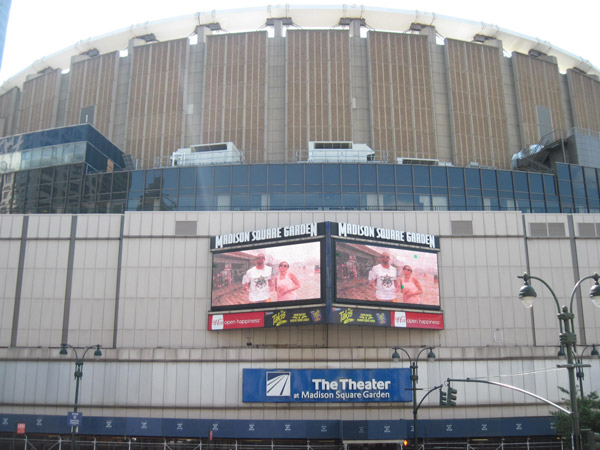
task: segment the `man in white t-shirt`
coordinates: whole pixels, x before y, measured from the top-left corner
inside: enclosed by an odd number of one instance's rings
[[[273,289],[272,274],[272,268],[265,265],[265,255],[262,253],[258,253],[255,258],[255,267],[249,268],[243,278],[243,283],[245,291],[248,292],[249,298],[248,296],[249,302],[267,302],[271,301],[271,290]]]
[[[384,251],[381,255],[381,264],[375,265],[369,273],[369,280],[371,287],[376,290],[376,299],[380,301],[396,302],[399,283],[397,275],[397,270],[394,266],[390,265],[390,254]]]

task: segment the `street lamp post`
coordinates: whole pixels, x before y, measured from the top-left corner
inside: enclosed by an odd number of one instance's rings
[[[80,381],[83,375],[83,371],[84,359],[89,350],[95,349],[93,355],[96,359],[102,356],[99,344],[90,346],[84,349],[82,356],[80,359],[76,348],[66,343],[62,343],[59,354],[62,356],[66,356],[68,352],[67,348],[71,348],[75,356],[75,368],[74,377],[76,381],[75,389],[74,412],[78,413],[79,387]],[[75,447],[75,442],[77,426],[72,425],[72,435],[71,446],[73,450]]]
[[[410,367],[411,375],[410,375],[413,406],[413,439],[415,444],[415,448],[417,448],[418,435],[417,430],[418,421],[417,418],[418,411],[417,402],[418,366],[418,360],[420,356],[425,350],[429,350],[427,357],[430,361],[436,357],[432,347],[424,346],[418,353],[416,357],[412,359],[409,353],[404,348],[398,347],[394,347],[394,351],[392,355],[392,360],[395,362],[399,362],[401,358],[397,350],[401,350],[407,357],[410,363]]]
[[[600,307],[600,286],[598,282],[600,275],[597,273],[580,279],[573,288],[570,299],[570,307],[564,306],[561,307],[556,295],[550,286],[542,279],[525,273],[518,277],[524,280],[524,284],[519,291],[519,297],[526,308],[531,308],[537,295],[534,289],[530,284],[530,280],[538,280],[550,291],[557,307],[557,315],[559,322],[560,333],[559,337],[561,348],[566,348],[567,364],[557,366],[567,368],[569,377],[569,391],[573,436],[573,448],[577,450],[581,448],[579,417],[577,405],[577,394],[575,378],[575,368],[579,365],[574,362],[575,349],[577,341],[577,337],[574,328],[574,324],[573,303],[576,292],[582,282],[588,279],[594,279],[595,283],[590,290],[590,296],[595,306]]]
[[[584,376],[583,367],[590,367],[590,365],[583,365],[583,357],[585,350],[591,347],[593,351],[589,352],[592,357],[598,357],[600,354],[596,348],[595,344],[591,345],[586,345],[582,350],[579,356],[576,355],[576,361],[577,369],[576,376],[579,381],[579,384],[581,400],[584,400],[583,382]]]

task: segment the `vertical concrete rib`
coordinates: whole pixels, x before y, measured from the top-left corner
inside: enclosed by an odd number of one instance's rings
[[[24,271],[24,264],[27,240],[29,216],[24,216],[22,226],[20,248],[15,291],[15,297],[13,311],[13,316],[10,347],[16,347],[17,343],[19,319],[21,296]]]
[[[73,268],[77,226],[77,215],[72,215],[69,244],[69,248],[66,277],[65,288],[65,296],[63,316],[62,336],[61,343],[66,343],[68,339],[69,323],[70,316],[71,298],[73,275]]]
[[[113,334],[113,338],[112,347],[115,348],[117,347],[118,330],[118,315],[119,311],[120,291],[121,278],[123,249],[124,231],[125,216],[123,214],[121,217],[119,239],[119,246],[117,260],[117,265],[115,294],[114,315]]]
[[[573,215],[569,214],[567,218],[569,234],[569,240],[573,271],[573,286],[581,277],[581,273],[580,275],[577,247],[575,237],[575,231]],[[577,323],[579,328],[577,334],[579,336],[581,345],[586,343],[585,324],[583,306],[582,301],[581,288],[580,286],[575,295],[575,307],[574,311],[576,316],[578,319]]]

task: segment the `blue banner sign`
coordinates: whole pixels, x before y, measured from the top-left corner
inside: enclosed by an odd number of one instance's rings
[[[277,402],[286,403],[309,402],[407,402],[412,400],[410,374],[410,369],[290,369],[286,370],[272,369],[243,369],[243,402]]]

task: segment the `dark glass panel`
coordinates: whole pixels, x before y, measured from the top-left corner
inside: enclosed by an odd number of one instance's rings
[[[599,197],[599,192],[598,187],[597,185],[593,185],[587,184],[589,185],[586,185],[587,196],[590,201],[596,199],[596,201]]]
[[[212,192],[213,180],[213,172],[212,167],[200,167],[196,169],[196,186],[199,192]]]
[[[431,188],[429,187],[415,187],[414,190],[415,194],[422,194],[429,195],[431,192]]]
[[[39,169],[35,169],[37,170],[32,170],[28,171],[28,184],[31,185],[36,185],[40,183],[41,175],[41,170]],[[72,178],[76,178],[78,177],[74,177]]]
[[[465,210],[466,208],[466,198],[463,196],[450,196],[450,209],[453,210]]]
[[[113,192],[124,192],[128,190],[128,172],[117,172],[113,174],[113,189],[112,187]]]
[[[585,185],[582,183],[572,183],[572,187],[574,196],[577,197],[581,197],[585,198],[586,194],[585,189]]]
[[[342,181],[343,185],[358,185],[358,165],[352,164],[341,164],[342,177]]]
[[[112,184],[113,178],[112,173],[107,173],[100,175],[99,184],[99,192],[104,193],[110,193],[112,190]]]
[[[467,206],[468,210],[473,211],[479,211],[483,210],[483,199],[480,197],[470,196],[468,197],[467,198]]]
[[[84,168],[84,164],[73,164],[68,166],[69,168],[69,178],[71,179],[75,178],[79,178],[79,179],[83,177],[85,172]],[[31,176],[31,172],[33,172],[32,170],[30,173],[30,178]],[[37,169],[36,172],[40,172]]]
[[[308,193],[313,193],[322,192],[322,185],[306,185],[305,188],[305,192]]]
[[[231,186],[231,166],[216,166],[214,169],[214,187],[227,187]],[[215,192],[216,194],[216,189]]]
[[[340,166],[337,164],[323,164],[323,175],[324,184],[329,185],[340,185]],[[338,191],[339,193],[339,188]]]
[[[484,201],[484,209],[488,211],[498,211],[499,209],[499,201],[497,197],[495,198],[491,197],[489,198],[485,198]]]
[[[413,186],[412,179],[412,171],[410,165],[398,165],[395,167],[396,175],[396,184],[403,186]]]
[[[41,178],[40,182],[41,184],[52,183],[54,180],[54,167],[49,167],[41,169]]]
[[[67,193],[67,183],[63,182],[59,183],[55,183],[53,187],[53,192],[52,194],[54,199],[62,198],[66,197]]]
[[[430,186],[429,166],[414,165],[413,168],[413,174],[415,186]]]
[[[497,190],[497,183],[496,170],[482,169],[480,171],[481,175],[482,187],[485,189],[490,189]]]
[[[237,186],[233,185],[231,189],[232,193],[237,193],[235,194],[243,193],[247,194],[249,191],[249,189],[247,185],[243,186]],[[180,195],[182,195],[183,191],[184,190],[180,190]]]
[[[483,196],[486,198],[498,198],[498,192],[495,190],[485,190],[484,188],[483,192]]]
[[[131,198],[131,196],[128,200],[127,205],[127,210],[130,211],[140,211],[142,203],[141,198]]]
[[[370,165],[365,164],[359,165],[360,179],[360,186],[371,185],[377,185],[377,174],[375,165]]]
[[[442,187],[446,188],[448,184],[447,172],[445,167],[437,167],[435,166],[430,168],[431,172],[431,182],[432,186]]]
[[[527,173],[525,172],[513,172],[513,176],[515,191],[524,192],[528,192]]]
[[[113,192],[112,194],[112,198],[110,198],[114,201],[115,200],[124,200],[128,197],[127,196],[126,192]]]
[[[230,194],[231,190],[231,186],[229,185],[221,187],[215,187],[214,189],[214,193],[215,195],[220,194]]]
[[[395,191],[395,186],[393,185],[379,185],[379,192],[382,193],[394,193]]]
[[[377,165],[378,175],[378,180],[380,185],[395,185],[394,166],[388,165]]]
[[[307,185],[311,184],[316,185],[314,184],[322,185],[322,164],[305,164],[305,182]]]
[[[382,203],[381,207],[386,210],[395,210],[396,208],[396,203],[395,194],[382,194],[381,197]]]
[[[281,193],[285,192],[285,185],[269,185],[268,187],[268,191],[271,193]]]
[[[146,171],[145,186],[146,190],[150,189],[154,189],[159,190],[161,186],[161,172],[160,168],[155,170],[150,170]]]
[[[361,185],[360,187],[360,191],[366,193],[376,193],[377,191],[377,186],[375,185]]]
[[[304,166],[301,164],[291,164],[286,165],[287,185],[304,185]]]
[[[250,184],[254,186],[261,186],[267,184],[267,166],[263,164],[256,165],[250,165]]]
[[[69,168],[66,164],[61,166],[57,166],[55,167],[55,171],[54,178],[55,182],[66,182],[68,179],[69,172]]]
[[[287,192],[290,193],[303,193],[304,191],[304,185],[287,185]]]
[[[267,191],[267,186],[265,185],[257,185],[251,184],[250,187],[250,192],[253,193],[266,193]]]
[[[163,169],[162,176],[163,177],[162,184],[162,190],[175,190],[178,188],[178,184],[179,168],[170,168],[168,169]]]
[[[466,194],[465,193],[465,189],[463,188],[450,188],[450,195],[457,196],[463,196],[463,198]]]
[[[459,188],[464,187],[464,172],[462,168],[448,167],[448,183],[451,188]]]
[[[249,184],[249,170],[247,165],[237,165],[232,167],[232,184],[235,186],[243,186],[247,187]]]
[[[282,164],[269,164],[268,167],[268,183],[270,184],[281,185],[285,184],[285,166]]]
[[[512,177],[512,173],[508,171],[497,171],[498,187],[499,190],[508,191],[512,191],[513,189]]]
[[[414,207],[414,198],[412,193],[397,193],[396,197],[397,201],[397,208],[400,210],[412,210]]]

